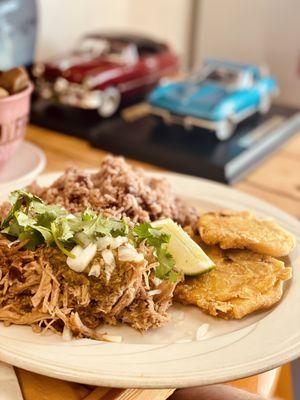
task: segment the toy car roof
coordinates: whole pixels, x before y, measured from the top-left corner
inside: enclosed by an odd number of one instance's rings
[[[206,65],[208,65],[214,67],[228,68],[229,69],[237,72],[240,71],[247,71],[253,73],[259,73],[260,69],[258,66],[254,65],[241,63],[233,61],[224,60],[210,59],[206,59],[204,63]]]
[[[156,50],[161,50],[164,46],[164,44],[162,43],[142,35],[123,33],[125,34],[119,33],[110,33],[96,32],[92,32],[85,35],[84,34],[84,38],[90,38],[111,40],[111,41],[115,40],[120,42],[124,42],[124,44],[131,43],[132,43],[139,47],[153,47],[158,49]]]

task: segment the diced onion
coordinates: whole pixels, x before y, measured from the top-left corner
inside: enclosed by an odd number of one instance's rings
[[[161,290],[157,289],[153,289],[155,290],[151,290],[146,293],[150,296],[152,296],[157,295],[161,293]]]
[[[114,237],[110,245],[111,250],[112,249],[116,249],[122,245],[128,242],[128,238],[124,236],[117,236],[115,239]]]
[[[97,247],[99,251],[101,251],[109,247],[111,244],[113,240],[114,239],[110,236],[105,236],[103,237],[99,237],[97,240]]]
[[[65,325],[63,329],[62,338],[64,341],[68,341],[72,340],[73,336],[71,330]]]
[[[85,248],[84,248],[78,245],[74,247],[71,251],[71,253],[76,257],[74,258],[68,257],[66,263],[67,261],[67,265],[74,271],[77,272],[82,272],[89,264],[95,256],[96,254],[97,248],[96,244],[92,243],[91,243]]]
[[[123,262],[132,262],[136,263],[140,262],[144,260],[144,255],[140,253],[138,253],[134,247],[130,244],[128,242],[128,244],[121,246],[118,249],[118,259]]]
[[[154,277],[153,280],[153,282],[156,287],[160,285],[161,284],[163,280],[157,277]]]
[[[100,275],[101,268],[100,270],[100,264],[96,263],[97,264],[93,264],[90,270],[88,275],[90,276],[94,276],[98,278]]]
[[[114,270],[116,266],[116,264],[114,256],[112,251],[108,249],[104,249],[101,254],[105,264],[105,269],[106,279],[108,283]]]
[[[112,251],[108,249],[104,249],[101,254],[105,264],[108,265],[113,266],[115,267],[116,265],[114,256]]]
[[[199,341],[203,339],[203,338],[207,333],[209,329],[209,324],[203,323],[205,324],[200,325],[196,332],[196,340]]]

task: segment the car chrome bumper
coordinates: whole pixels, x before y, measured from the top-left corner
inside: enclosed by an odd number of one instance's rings
[[[102,91],[98,90],[90,90],[86,88],[82,85],[74,83],[70,83],[64,80],[64,87],[62,84],[62,80],[57,80],[53,82],[48,81],[43,79],[39,79],[36,83],[36,91],[39,96],[46,100],[52,99],[56,100],[60,103],[67,105],[84,109],[98,109],[102,102]]]
[[[193,127],[197,127],[204,128],[209,130],[216,131],[223,125],[224,121],[215,121],[188,116],[183,116],[176,114],[174,114],[167,110],[161,108],[150,106],[150,113],[158,116],[162,118],[166,124],[170,124],[172,123],[182,125],[187,129],[191,129]]]

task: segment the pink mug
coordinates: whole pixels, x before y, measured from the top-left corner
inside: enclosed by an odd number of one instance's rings
[[[30,102],[30,98],[33,88],[32,82],[26,89],[19,93],[0,99],[0,168],[15,152],[23,140],[25,135],[27,122],[29,118]]]

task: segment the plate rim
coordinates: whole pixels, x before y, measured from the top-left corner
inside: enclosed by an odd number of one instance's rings
[[[7,182],[0,182],[0,191],[5,191],[9,187],[13,185],[19,186],[22,182],[38,179],[40,175],[44,169],[47,161],[45,153],[40,147],[30,141],[24,140],[20,145],[17,151],[13,156],[8,162],[18,155],[18,151],[23,147],[27,147],[35,152],[39,159],[39,163],[30,171],[18,178],[11,180]]]

